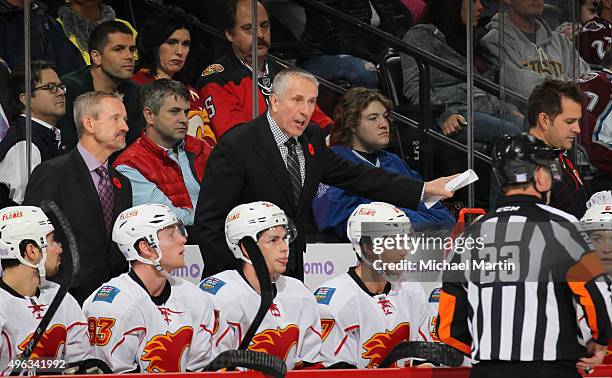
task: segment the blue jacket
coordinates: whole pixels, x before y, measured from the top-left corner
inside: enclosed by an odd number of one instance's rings
[[[338,188],[320,184],[318,192],[313,201],[313,212],[317,225],[321,233],[334,233],[346,241],[346,227],[348,218],[358,205],[372,202],[372,201]],[[403,208],[402,209],[409,218],[415,231],[420,231],[433,228],[453,227],[455,220],[448,209],[439,202],[428,210],[421,201],[416,211]],[[422,180],[418,173],[412,170],[395,154],[380,150],[378,153],[379,167],[389,172],[395,173]],[[330,148],[345,159],[353,162],[368,165],[372,165],[369,161],[365,160],[351,149],[343,146],[334,146]]]

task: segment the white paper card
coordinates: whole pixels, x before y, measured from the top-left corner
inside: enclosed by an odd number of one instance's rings
[[[448,190],[454,192],[478,180],[479,179],[476,173],[471,169],[469,169],[448,182],[445,187]],[[441,196],[429,196],[424,198],[423,202],[428,209],[430,208],[442,198]]]

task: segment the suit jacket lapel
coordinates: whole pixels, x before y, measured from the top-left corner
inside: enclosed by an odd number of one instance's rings
[[[266,164],[272,175],[276,180],[279,187],[292,207],[295,208],[295,205],[291,191],[290,181],[288,172],[277,145],[270,129],[270,126],[265,115],[259,117],[255,126],[258,129],[259,141],[256,146],[257,150]]]
[[[110,239],[110,235],[104,223],[104,219],[99,196],[92,180],[90,172],[77,148],[74,148],[72,152],[72,157],[77,174],[77,180],[80,184],[83,191],[88,201],[87,202],[93,207],[93,211],[92,215],[97,218],[100,229],[105,237],[105,240],[108,245]]]
[[[109,174],[113,187],[113,220],[116,219],[120,212],[126,209],[123,205],[122,196],[123,190],[121,182],[117,176],[117,172],[109,163]]]

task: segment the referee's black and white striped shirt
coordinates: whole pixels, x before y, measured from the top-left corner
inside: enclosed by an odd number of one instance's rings
[[[612,333],[612,329],[606,305],[610,302],[609,296],[597,288],[597,282],[603,280],[601,263],[590,246],[587,236],[576,227],[577,219],[571,215],[545,205],[533,196],[519,195],[509,197],[467,230],[462,237],[482,238],[482,243],[461,254],[455,253],[451,256],[453,262],[472,260],[479,261],[515,263],[515,270],[508,269],[508,265],[501,265],[493,271],[474,267],[473,262],[467,262],[472,269],[469,273],[446,271],[440,298],[438,335],[442,341],[470,355],[473,361],[533,361],[576,360],[585,355],[585,348],[578,343],[580,333],[577,320],[577,306],[581,306],[586,317],[593,339],[601,345],[607,345]]]

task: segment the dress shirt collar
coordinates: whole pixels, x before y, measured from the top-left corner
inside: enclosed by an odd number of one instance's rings
[[[288,140],[292,138],[292,137],[288,135],[283,131],[280,128],[274,120],[271,115],[270,111],[269,111],[267,112],[266,113],[267,119],[270,125],[270,128],[272,132],[274,138],[277,145],[278,146],[284,145]]]
[[[103,166],[108,169],[108,160],[103,163],[99,162],[99,160],[88,151],[79,143],[77,145],[77,149],[81,155],[86,164],[89,171],[91,172],[95,171],[95,169],[101,166]]]
[[[31,117],[32,121],[34,121],[39,124],[51,130],[55,131],[57,129],[58,131],[57,127],[53,126],[50,124],[37,118],[33,117]],[[25,114],[21,114],[20,116],[25,118],[26,117]]]
[[[154,143],[160,148],[165,151],[166,151],[168,155],[170,155],[174,154],[174,149],[172,148],[167,148],[153,142]],[[181,152],[184,151],[185,141],[183,140],[178,144],[176,145],[177,149],[177,152]]]

